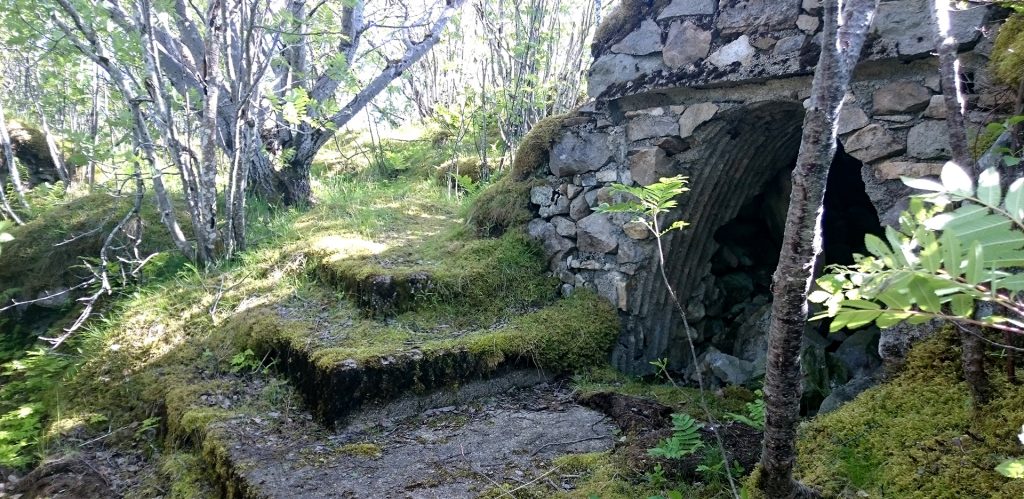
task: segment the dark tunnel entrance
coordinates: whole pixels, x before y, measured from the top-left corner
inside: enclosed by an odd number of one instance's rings
[[[711,273],[703,282],[703,317],[698,326],[700,339],[709,346],[702,366],[705,376],[714,375],[719,384],[732,383],[745,376],[723,369],[715,369],[715,362],[732,357],[738,360],[736,367],[752,367],[753,378],[763,375],[768,323],[770,318],[772,276],[778,263],[790,193],[791,171],[791,167],[782,169],[763,185],[762,189],[744,204],[735,218],[719,228],[713,235],[718,248],[711,258]],[[878,216],[866,193],[861,174],[863,164],[846,153],[839,145],[828,179],[823,220],[823,250],[818,271],[832,264],[852,264],[854,253],[865,253],[864,236],[869,233],[882,234]],[[805,366],[805,409],[813,412],[833,388],[872,366],[847,364],[837,353],[851,336],[847,334],[828,334],[828,323],[809,323],[805,336],[805,349],[810,347],[814,354],[805,351],[802,362]],[[739,378],[730,380],[727,376],[734,374]]]

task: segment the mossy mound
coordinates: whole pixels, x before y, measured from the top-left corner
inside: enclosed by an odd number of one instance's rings
[[[994,44],[990,61],[990,69],[999,81],[1015,89],[1019,86],[1024,75],[1024,14],[1017,13],[1010,16],[1000,28]]]
[[[92,275],[82,265],[82,258],[97,258],[104,241],[117,222],[131,209],[131,200],[126,197],[116,197],[106,192],[96,192],[48,209],[23,225],[8,230],[15,239],[3,245],[3,255],[0,259],[0,292],[5,300],[12,297],[34,299],[42,292],[75,286]],[[171,246],[165,229],[159,222],[151,201],[145,200],[142,214],[144,235],[140,249],[145,255]]]
[[[523,138],[515,152],[511,174],[514,180],[524,180],[534,174],[543,164],[547,162],[552,145],[559,135],[566,120],[571,117],[572,113],[561,114],[549,116],[537,122]]]
[[[55,164],[44,134],[39,128],[22,122],[11,121],[6,124],[11,141],[12,148],[18,161],[25,167],[29,174],[27,180],[31,188],[44,182],[53,183],[60,180]]]
[[[461,182],[461,177],[465,177],[475,183],[481,180],[483,165],[483,161],[478,157],[473,156],[469,157],[464,157],[452,162],[447,162],[434,169],[434,177],[440,182],[447,183],[451,178],[455,178],[457,183]],[[460,185],[463,189],[469,187]]]
[[[859,494],[862,490],[870,497],[1024,497],[1024,480],[1012,480],[999,475],[994,469],[1003,459],[1024,455],[1024,450],[1016,436],[1024,419],[1024,387],[1009,384],[995,367],[990,368],[997,394],[988,406],[973,413],[968,388],[960,378],[960,356],[952,334],[948,333],[915,347],[908,359],[906,371],[890,382],[868,390],[840,409],[811,421],[800,430],[797,478],[833,497]]]
[[[330,252],[319,252],[315,272],[321,281],[347,292],[360,307],[374,316],[384,316],[414,310],[422,310],[424,314],[461,323],[471,317],[492,319],[506,310],[527,307],[549,301],[553,296],[555,285],[553,280],[544,276],[544,264],[540,249],[522,233],[509,233],[498,239],[461,238],[457,235],[423,243],[396,247],[375,255],[365,254],[341,258]]]
[[[534,214],[531,210],[529,197],[531,188],[534,184],[529,181],[518,181],[509,177],[505,177],[476,196],[467,211],[466,216],[467,223],[476,233],[484,236],[497,237],[515,228],[523,226],[533,218]]]

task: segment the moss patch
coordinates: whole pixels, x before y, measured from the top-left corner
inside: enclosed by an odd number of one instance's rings
[[[517,181],[510,177],[506,177],[487,188],[475,197],[467,210],[466,217],[467,222],[478,234],[493,237],[499,236],[515,228],[525,226],[535,215],[530,206],[530,189],[536,184],[529,181]]]
[[[999,81],[1015,89],[1020,85],[1021,79],[1024,74],[1024,36],[1024,15],[1017,13],[1010,16],[1000,28],[994,44],[990,61],[990,69]]]
[[[362,457],[374,459],[377,459],[381,457],[383,453],[382,449],[376,444],[363,442],[365,443],[355,443],[343,445],[337,449],[339,453],[356,457]]]
[[[1016,435],[1024,418],[1024,389],[1007,383],[995,368],[991,369],[996,396],[990,405],[974,414],[966,386],[959,378],[959,355],[951,333],[917,346],[908,359],[906,371],[892,381],[869,390],[836,411],[809,422],[800,432],[797,477],[806,483],[819,488],[829,496],[865,491],[873,497],[1021,497],[1024,493],[1024,481],[1004,478],[992,469],[1003,459],[1024,454]]]
[[[553,296],[555,285],[552,279],[543,276],[544,263],[540,248],[522,233],[510,233],[499,239],[460,238],[456,235],[412,245],[400,246],[376,255],[362,255],[339,259],[324,254],[316,266],[316,273],[321,280],[348,292],[355,302],[375,315],[386,315],[413,310],[419,310],[418,322],[443,322],[456,327],[493,321],[504,312],[550,301]]]
[[[569,118],[572,114],[560,114],[547,117],[537,122],[523,138],[516,150],[512,166],[512,177],[516,180],[523,180],[534,174],[548,159],[551,147],[560,134],[565,120]]]

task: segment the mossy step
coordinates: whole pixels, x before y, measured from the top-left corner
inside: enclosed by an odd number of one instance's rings
[[[416,416],[397,419],[367,419],[358,424],[333,432],[317,425],[302,414],[268,416],[239,414],[230,418],[208,423],[201,435],[203,457],[221,485],[221,495],[230,499],[358,497],[435,497],[458,498],[479,497],[547,475],[552,475],[553,461],[564,455],[587,455],[612,449],[617,429],[600,413],[575,404],[569,391],[546,383],[532,388],[508,389],[512,383],[499,379],[494,388],[465,387],[470,391],[504,389],[500,395],[471,398],[471,402],[428,410]]]
[[[261,357],[268,355],[277,361],[275,367],[290,378],[318,420],[331,425],[364,406],[385,403],[407,393],[427,393],[440,388],[493,377],[518,369],[538,369],[555,375],[605,363],[619,329],[618,316],[609,304],[591,293],[579,293],[570,298],[512,319],[506,323],[476,331],[441,330],[418,333],[374,321],[352,319],[337,339],[323,340],[317,329],[307,321],[287,318],[287,310],[263,307],[236,316],[225,326],[241,345],[254,351]]]
[[[456,233],[449,238],[439,237],[418,245],[401,245],[375,253],[371,251],[353,252],[348,247],[320,248],[312,252],[314,273],[321,282],[345,292],[362,310],[375,317],[389,316],[421,308],[434,308],[478,314],[511,307],[521,307],[549,300],[557,288],[551,277],[544,277],[545,266],[542,254],[536,243],[519,233],[510,233],[498,239],[467,239]]]

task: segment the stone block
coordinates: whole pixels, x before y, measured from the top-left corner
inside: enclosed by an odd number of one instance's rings
[[[805,35],[794,35],[780,39],[775,45],[773,52],[774,55],[779,56],[784,56],[799,53],[808,37]]]
[[[610,143],[610,138],[607,134],[591,132],[581,136],[574,133],[567,134],[551,149],[549,164],[550,171],[556,176],[563,177],[590,172],[597,171],[610,161],[613,155]]]
[[[630,81],[642,75],[649,74],[659,68],[664,67],[661,56],[656,55],[642,56],[634,56],[626,54],[613,54],[603,55],[592,64],[588,77],[588,95],[595,98],[600,96],[607,88],[615,84]]]
[[[838,118],[837,131],[840,136],[862,128],[866,126],[870,123],[869,118],[856,102],[847,102],[842,108]]]
[[[716,24],[723,35],[748,32],[755,30],[768,31],[779,31],[795,27],[796,21],[800,14],[801,0],[732,0],[727,2],[722,2],[720,14]]]
[[[594,213],[578,221],[577,226],[577,244],[580,251],[584,252],[600,254],[610,253],[618,247],[618,236],[619,230],[611,221],[607,215],[599,213]]]
[[[747,35],[743,35],[735,40],[723,46],[717,50],[708,57],[708,61],[720,68],[727,67],[735,63],[746,65],[751,62],[757,50],[751,45]]]
[[[670,176],[672,172],[672,162],[667,156],[664,150],[658,147],[645,147],[632,151],[629,157],[630,173],[633,180],[640,185],[645,186],[655,183],[661,178],[666,176]]]
[[[697,127],[713,118],[717,112],[719,108],[716,104],[710,103],[700,103],[688,107],[679,120],[679,133],[680,137],[685,138],[692,136]]]
[[[942,120],[946,119],[946,99],[941,95],[932,95],[932,99],[928,101],[928,108],[925,109],[925,113],[923,116],[926,118],[932,118],[938,120]]]
[[[797,19],[797,27],[808,34],[814,34],[820,26],[821,22],[820,18],[816,16],[806,15],[800,15]]]
[[[530,197],[531,203],[540,206],[550,206],[554,194],[554,190],[549,186],[536,186],[530,189]]]
[[[666,136],[673,136],[678,135],[679,127],[677,120],[673,116],[664,115],[660,116],[644,116],[635,118],[626,123],[626,132],[627,140],[631,142],[650,138]]]
[[[610,48],[612,52],[621,54],[638,55],[648,55],[662,50],[661,33],[661,29],[654,20],[648,19],[642,21],[639,27]]]
[[[906,144],[898,139],[880,125],[872,124],[861,129],[844,140],[844,145],[846,152],[855,158],[865,163],[899,154],[906,150]]]
[[[885,41],[890,41],[896,44],[900,56],[925,56],[935,50],[933,22],[929,13],[933,3],[929,0],[898,0],[889,2],[882,2],[878,7],[873,24],[873,33],[879,36]],[[973,43],[981,34],[980,29],[990,8],[972,5],[967,9],[950,12],[952,36],[961,44]]]
[[[911,161],[885,161],[875,166],[875,176],[880,180],[896,180],[904,176],[915,178],[940,175],[944,163],[913,162]]]
[[[664,8],[658,16],[658,20],[663,20],[681,16],[700,15],[713,15],[717,10],[718,0],[673,0],[669,5]]]
[[[873,113],[880,115],[889,115],[913,113],[924,110],[929,104],[932,94],[926,87],[915,82],[903,80],[888,84],[875,91],[873,95]]]
[[[907,143],[907,151],[909,156],[921,159],[930,159],[949,158],[951,154],[949,139],[949,133],[945,122],[936,120],[925,120],[909,129]]]
[[[668,67],[676,69],[688,66],[707,57],[710,50],[712,39],[712,32],[699,27],[689,21],[675,22],[670,26],[662,55],[665,63]]]
[[[574,220],[580,220],[590,214],[591,210],[585,195],[575,197],[570,205],[570,209],[569,216]]]
[[[554,226],[558,234],[565,237],[575,237],[577,232],[576,225],[573,221],[561,216],[556,216],[551,219],[552,226]]]

